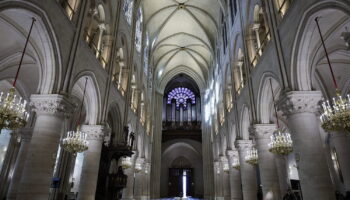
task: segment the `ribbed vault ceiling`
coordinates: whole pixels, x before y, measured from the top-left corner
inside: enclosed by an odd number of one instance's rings
[[[186,73],[187,69],[192,72],[194,71],[204,82],[207,78],[210,65],[214,54],[215,40],[217,35],[220,13],[220,7],[217,0],[142,0],[144,11],[144,17],[146,24],[146,28],[149,35],[152,47],[152,59],[154,62],[155,72],[155,76],[158,80],[162,80],[168,73],[176,74],[181,73]]]

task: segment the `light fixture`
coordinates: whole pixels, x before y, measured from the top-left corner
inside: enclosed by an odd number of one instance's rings
[[[257,165],[258,163],[258,156],[257,149],[254,147],[253,147],[247,151],[247,156],[246,154],[245,159],[246,163],[253,165]]]
[[[87,150],[88,148],[87,134],[81,131],[80,128],[80,123],[82,115],[82,110],[84,102],[86,90],[87,82],[88,78],[86,78],[83,95],[83,98],[81,104],[78,122],[77,123],[77,127],[76,131],[70,131],[68,132],[66,137],[62,140],[61,146],[67,151],[73,154],[73,155],[77,155],[76,154]]]
[[[140,162],[136,162],[135,165],[135,172],[138,173],[142,171],[142,163]]]
[[[293,143],[290,134],[286,132],[281,131],[278,118],[277,111],[275,103],[275,98],[272,86],[271,77],[270,79],[270,86],[272,94],[273,103],[276,120],[277,128],[276,132],[275,130],[271,137],[271,141],[268,145],[269,147],[269,151],[272,153],[282,155],[287,155],[293,151]]]
[[[327,50],[325,44],[321,31],[319,24],[319,17],[316,17],[315,20],[321,40],[322,44],[327,60],[331,74],[333,82],[336,92],[336,97],[332,98],[333,102],[331,103],[327,100],[322,103],[322,113],[320,117],[321,121],[322,128],[328,131],[346,131],[350,134],[350,97],[348,94],[346,99],[341,96],[341,92],[337,84],[333,70]]]
[[[293,147],[292,145],[293,143],[289,133],[283,132],[279,131],[281,130],[276,130],[271,137],[271,141],[269,144],[269,151],[276,154],[283,155],[287,155],[293,151]]]
[[[225,162],[222,162],[223,166],[223,172],[228,173],[229,173],[229,165],[227,161],[223,161]]]
[[[240,164],[239,159],[235,157],[234,159],[233,157],[232,166],[233,168],[237,170],[241,169],[240,168]]]
[[[131,158],[129,157],[122,157],[121,160],[121,165],[123,169],[127,169],[131,167],[132,165]]]
[[[149,174],[150,170],[150,166],[151,168],[150,163],[144,163],[144,170],[145,174]]]
[[[23,50],[19,64],[14,81],[13,80],[12,88],[10,88],[8,93],[6,94],[3,92],[0,93],[0,129],[8,129],[12,130],[24,127],[28,120],[29,114],[26,110],[27,101],[22,99],[21,97],[17,98],[15,94],[16,89],[15,89],[19,74],[22,64],[24,56],[29,40],[36,19],[32,17],[32,23],[26,39],[25,45]]]

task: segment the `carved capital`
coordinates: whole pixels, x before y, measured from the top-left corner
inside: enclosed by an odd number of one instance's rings
[[[319,102],[322,98],[322,93],[319,91],[291,91],[282,96],[283,97],[279,100],[277,105],[279,110],[280,110],[288,117],[291,115],[304,112],[317,113],[319,108],[318,104]]]
[[[105,126],[101,125],[85,125],[81,126],[81,131],[85,132],[87,135],[87,140],[101,140],[101,142],[104,138],[104,136],[109,134],[111,130]]]
[[[238,145],[238,149],[240,152],[244,152],[252,148],[253,144],[252,140],[237,140],[236,143],[237,147]]]
[[[277,128],[275,124],[256,124],[253,126],[254,134],[255,138],[258,139],[269,139],[273,132],[277,130]]]
[[[31,95],[31,101],[30,105],[33,107],[33,111],[35,111],[38,115],[45,114],[49,114],[53,115],[58,114],[62,114],[68,117],[72,114],[74,110],[74,106],[67,98],[62,95],[55,94],[52,94],[48,95]]]

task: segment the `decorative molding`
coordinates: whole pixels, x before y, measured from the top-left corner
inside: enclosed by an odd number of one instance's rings
[[[252,126],[253,132],[254,130],[254,135],[256,139],[270,139],[270,137],[273,133],[273,132],[277,130],[277,128],[275,124],[256,124]]]
[[[278,109],[282,111],[285,116],[289,117],[289,116],[294,114],[306,112],[313,113],[317,113],[319,108],[318,104],[319,104],[320,100],[322,100],[322,93],[319,91],[291,91],[282,96],[282,98],[278,101],[277,105]]]
[[[105,135],[108,135],[110,133],[111,129],[106,127],[107,126],[99,125],[82,125],[81,127],[81,131],[85,132],[87,135],[87,140],[103,140]]]
[[[56,94],[51,94],[47,95],[31,95],[30,99],[31,99],[30,107],[31,106],[33,107],[33,111],[37,113],[38,115],[45,114],[49,114],[53,115],[58,114],[63,114],[67,117],[69,117],[74,111],[74,104],[68,100],[65,96]]]
[[[244,151],[250,149],[253,145],[253,141],[251,140],[237,140],[236,143],[237,146],[239,151]]]

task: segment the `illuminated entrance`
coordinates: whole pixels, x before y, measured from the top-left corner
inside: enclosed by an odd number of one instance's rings
[[[188,169],[170,168],[169,170],[169,174],[168,193],[169,197],[180,197],[185,198],[194,196],[193,195],[193,186],[194,184],[192,179],[193,175],[193,169]]]

